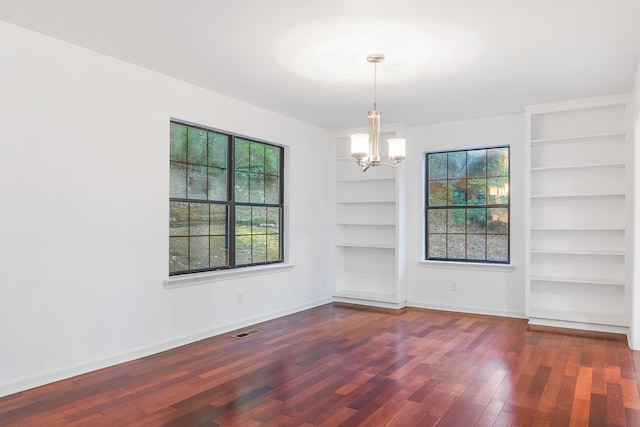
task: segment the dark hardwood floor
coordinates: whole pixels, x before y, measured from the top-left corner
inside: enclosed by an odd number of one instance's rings
[[[254,326],[262,332],[239,339],[226,334],[166,352],[30,390],[0,399],[0,425],[5,426],[262,426],[378,426],[640,426],[640,400],[635,365],[640,362],[639,354],[628,349],[625,337],[617,335],[527,329],[526,320],[413,309],[397,315],[332,305],[328,305]]]

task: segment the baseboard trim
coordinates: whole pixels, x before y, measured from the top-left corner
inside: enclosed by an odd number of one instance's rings
[[[622,342],[628,345],[628,339],[627,335],[620,333],[606,332],[567,328],[562,327],[538,325],[529,323],[528,326],[528,330],[535,332],[553,333],[561,335],[578,336],[587,338],[606,339]]]
[[[511,311],[502,311],[480,307],[459,306],[438,304],[434,304],[411,301],[407,301],[407,307],[421,308],[444,311],[458,312],[468,314],[475,314],[524,319],[527,317],[523,313]]]
[[[402,314],[406,312],[406,307],[396,308],[387,308],[368,305],[350,303],[342,302],[334,302],[333,305],[337,307],[349,308],[350,309],[369,311],[381,313],[386,314]]]
[[[371,307],[375,307],[385,309],[394,310],[398,310],[406,307],[406,302],[393,302],[370,299],[357,297],[349,297],[334,295],[333,299],[334,303],[341,303],[364,306]]]
[[[113,354],[106,357],[91,360],[69,367],[37,373],[0,384],[0,397],[9,395],[69,378],[155,354],[205,339],[227,333],[263,322],[327,304],[332,303],[333,298],[325,298],[252,317],[239,322],[230,323],[216,328],[203,330],[198,332],[174,338],[166,341]]]
[[[619,326],[587,323],[583,322],[578,322],[530,317],[529,320],[529,328],[534,327],[546,327],[569,330],[580,331],[601,332],[615,334],[621,334],[627,337],[629,332],[629,328],[624,326]]]

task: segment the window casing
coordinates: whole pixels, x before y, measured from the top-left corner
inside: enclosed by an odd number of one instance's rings
[[[425,258],[429,260],[508,264],[510,260],[510,243],[509,146],[426,153],[425,189],[426,193],[425,222]]]
[[[279,146],[188,123],[172,120],[170,124],[170,210],[169,233],[169,274],[174,275],[283,262],[283,213],[284,209],[283,192],[284,150]]]

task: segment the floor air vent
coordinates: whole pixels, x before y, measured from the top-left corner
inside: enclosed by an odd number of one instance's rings
[[[263,331],[257,330],[249,330],[251,331],[242,332],[234,335],[231,337],[239,338],[243,338],[260,333]]]

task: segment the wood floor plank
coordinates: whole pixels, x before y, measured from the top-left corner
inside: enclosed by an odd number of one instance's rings
[[[622,398],[622,390],[619,383],[613,383],[609,382],[607,385],[607,393],[606,397],[607,401],[606,403],[607,413],[606,425],[613,426],[625,426],[625,417],[624,406]]]
[[[484,406],[484,410],[477,421],[474,427],[491,427],[495,425],[505,403],[497,400],[491,400],[488,404]]]
[[[515,422],[517,418],[516,414],[503,409],[500,413],[494,424],[494,427],[511,427]],[[561,423],[557,425],[562,425]]]
[[[638,394],[638,381],[636,380],[624,378],[621,381],[623,401],[624,407],[629,409],[640,410],[640,397]]]
[[[352,417],[357,411],[353,409],[347,407],[343,407],[332,415],[332,416],[319,425],[321,426],[328,427],[345,425],[346,421]]]
[[[525,320],[409,308],[401,314],[328,305],[253,326],[262,332],[240,340],[227,335],[210,338],[175,349],[10,396],[0,398],[0,426],[109,426],[145,427],[170,426],[356,426],[520,426],[640,426],[640,398],[638,376],[640,353],[629,350],[623,336],[546,328],[528,328]]]

